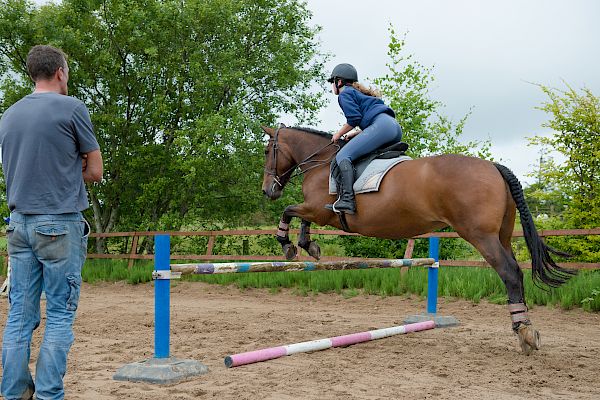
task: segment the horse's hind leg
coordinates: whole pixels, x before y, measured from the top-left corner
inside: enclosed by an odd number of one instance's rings
[[[530,321],[527,313],[528,309],[524,299],[524,288],[521,284],[521,296],[522,301],[517,303],[511,302],[509,297],[508,309],[513,323],[513,329],[518,336],[522,350],[526,354],[530,354],[532,350],[540,348],[540,336],[538,331],[533,328]],[[523,274],[517,263],[511,244],[516,212],[515,208],[508,208],[504,217],[500,231],[500,241],[507,254],[509,254],[514,263],[516,270],[520,277],[521,283],[523,280]]]
[[[315,241],[311,241],[310,236],[310,222],[303,219],[301,225],[300,234],[298,240],[298,246],[306,250],[309,255],[318,260],[320,259],[320,248]]]
[[[481,253],[486,260],[496,271],[507,288],[508,298],[508,306],[512,321],[513,330],[517,333],[523,352],[528,355],[535,349],[539,349],[540,345],[539,333],[532,327],[527,313],[527,309],[524,299],[523,274],[515,258],[509,243],[507,248],[507,244],[505,238],[501,241],[498,236],[490,234],[480,238],[469,240]]]

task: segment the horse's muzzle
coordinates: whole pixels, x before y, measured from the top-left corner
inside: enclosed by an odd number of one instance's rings
[[[276,182],[272,182],[274,183],[266,189],[263,188],[263,194],[268,198],[272,200],[275,200],[281,197],[282,192]]]

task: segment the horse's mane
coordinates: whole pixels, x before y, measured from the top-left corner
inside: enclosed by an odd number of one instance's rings
[[[327,138],[331,138],[332,134],[322,131],[311,128],[305,127],[300,127],[296,126],[294,127],[290,127],[290,129],[293,129],[308,133],[317,135],[322,136]]]

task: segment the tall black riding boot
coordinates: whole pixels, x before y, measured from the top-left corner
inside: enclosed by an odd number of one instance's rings
[[[341,176],[340,170],[335,158],[333,158],[332,162],[331,160],[330,171],[331,175],[334,180],[337,194],[340,195],[342,191],[342,187]],[[326,209],[333,211],[333,204],[327,204],[323,207]]]
[[[350,160],[345,159],[339,163],[340,185],[338,185],[338,191],[339,197],[337,201],[333,204],[332,208],[334,212],[351,214],[355,214],[355,200],[353,188],[354,178],[354,168]]]

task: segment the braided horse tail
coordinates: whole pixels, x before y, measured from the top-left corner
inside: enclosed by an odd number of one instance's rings
[[[532,276],[535,282],[541,282],[551,287],[558,287],[564,283],[576,273],[576,271],[565,269],[556,264],[549,253],[565,257],[570,257],[569,254],[556,250],[546,245],[541,239],[537,233],[531,213],[525,201],[523,191],[520,182],[512,172],[506,167],[500,164],[494,163],[495,166],[501,174],[507,184],[518,209],[526,243],[532,259]]]

